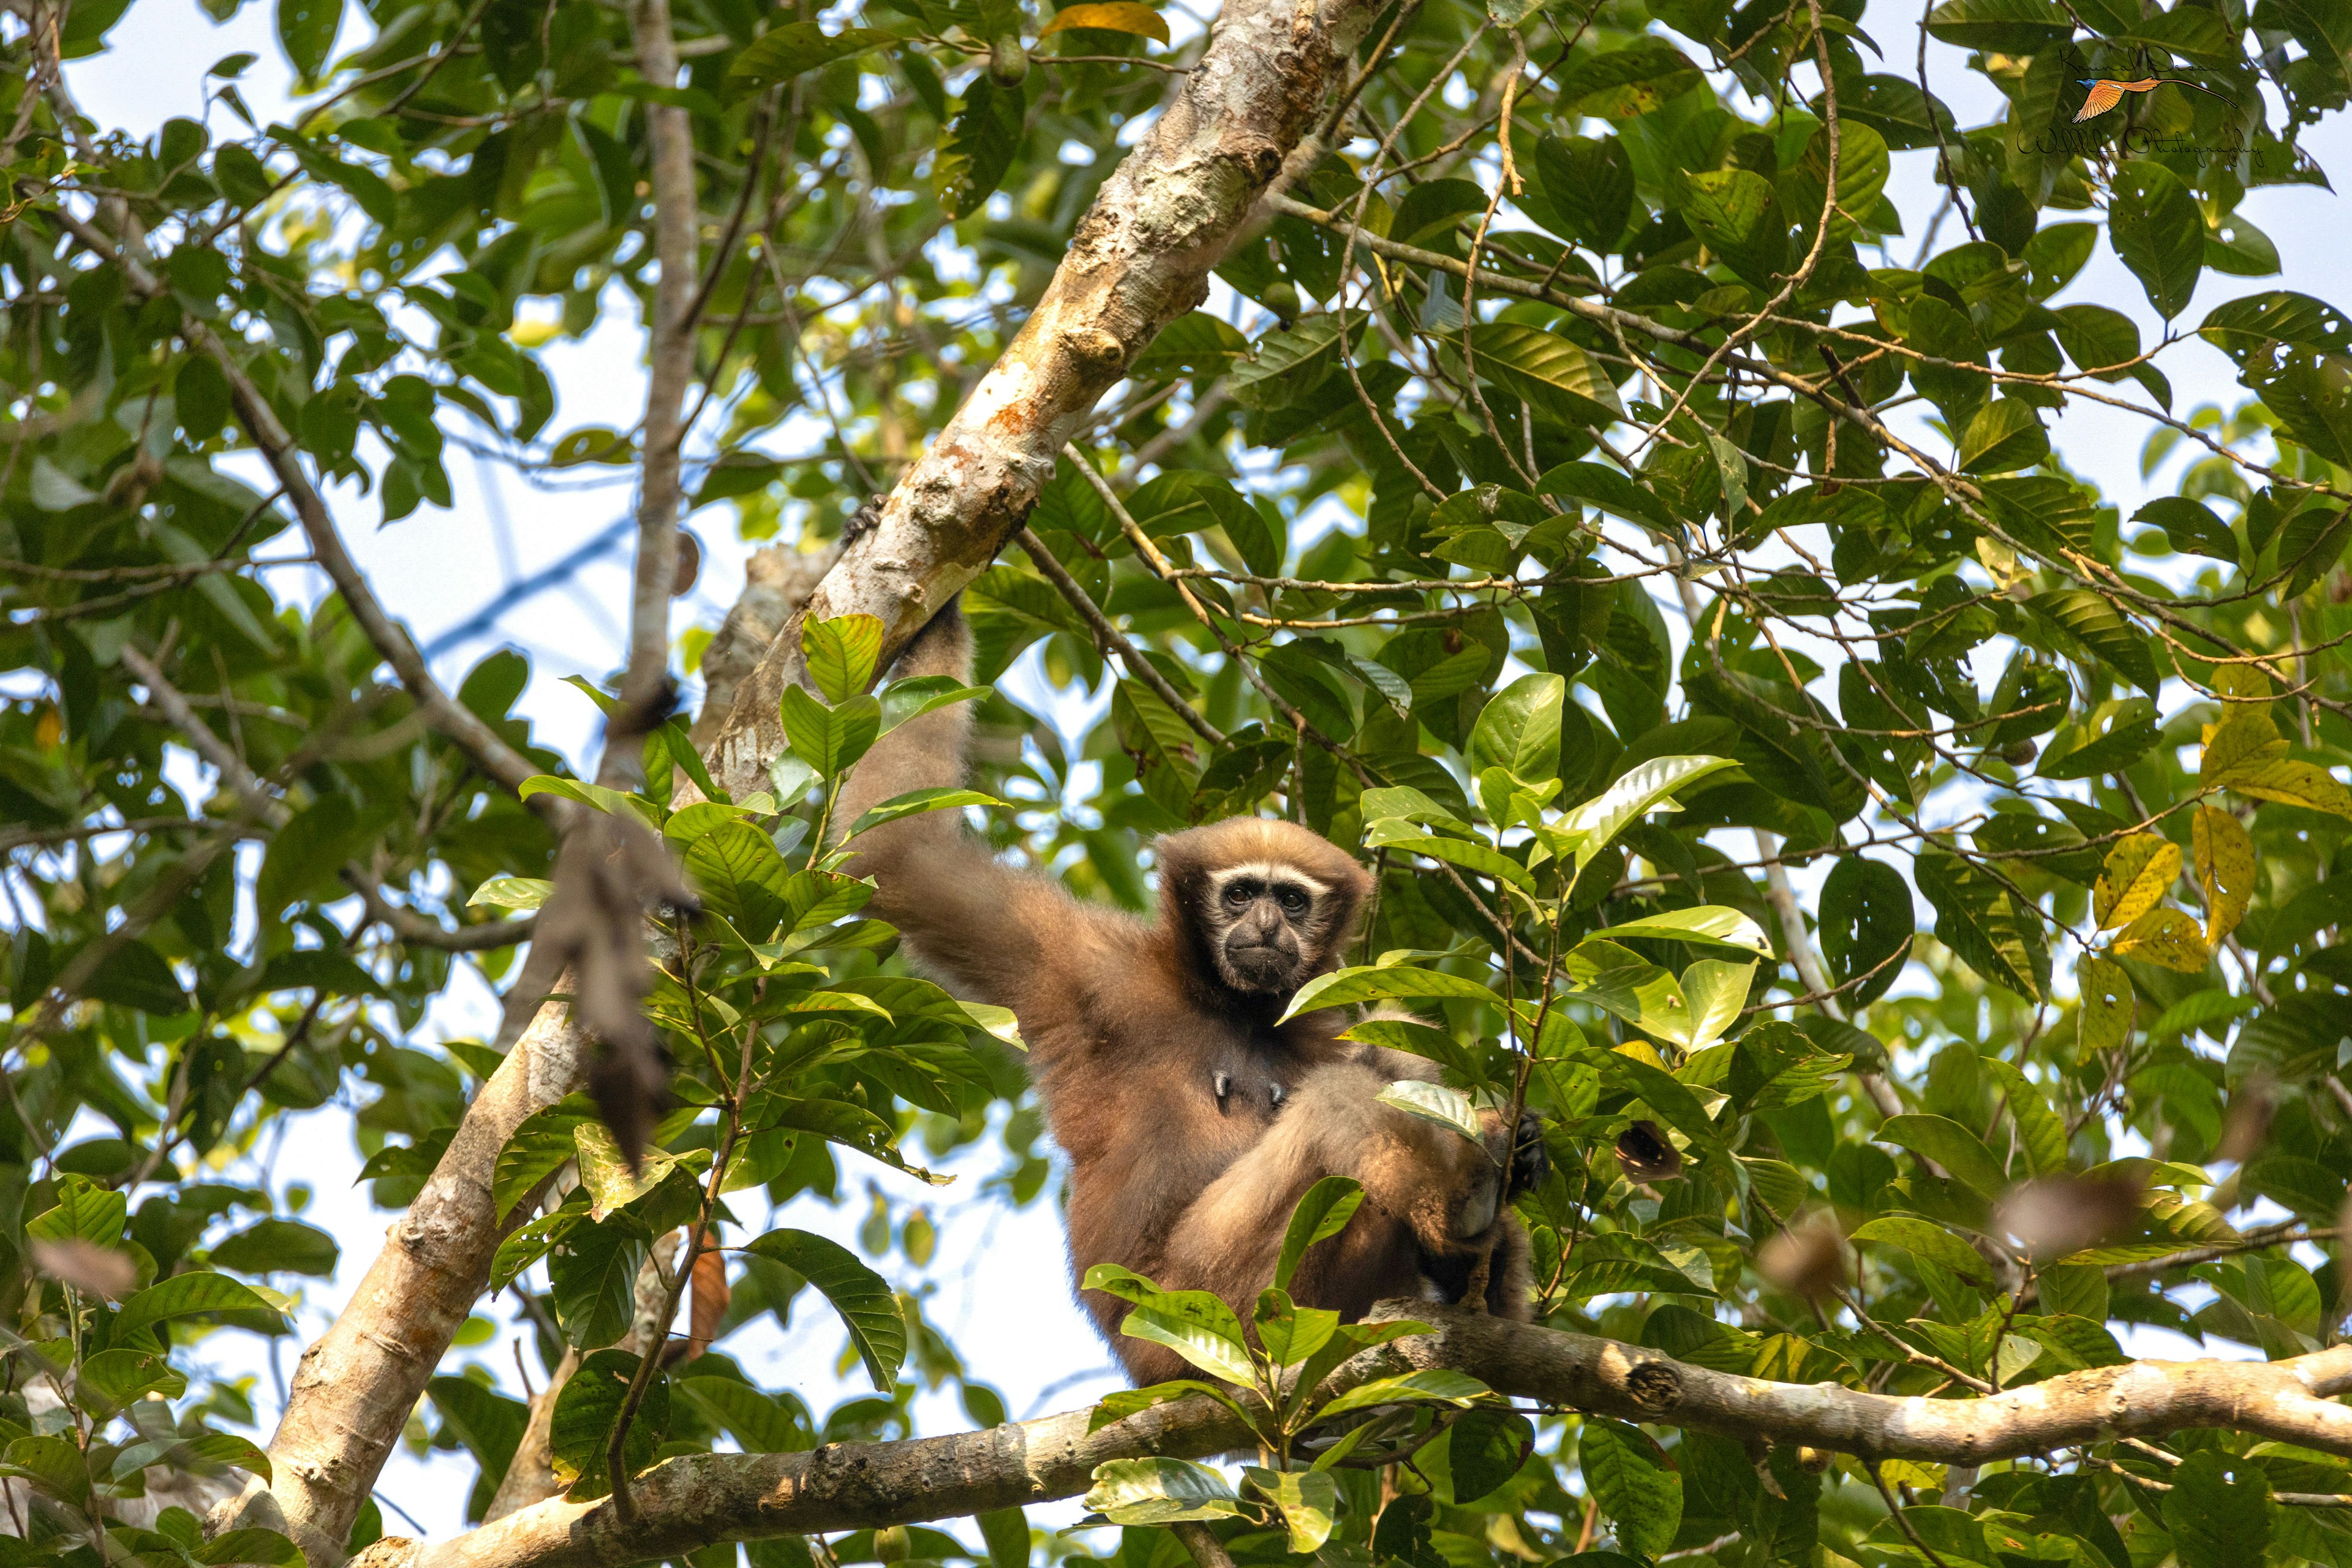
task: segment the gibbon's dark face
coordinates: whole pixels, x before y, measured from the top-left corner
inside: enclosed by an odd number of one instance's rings
[[[1161,872],[1162,921],[1183,936],[1182,954],[1192,981],[1262,1010],[1325,970],[1350,938],[1357,913],[1373,887],[1370,876],[1345,851],[1302,826],[1277,819],[1234,817],[1165,837],[1155,847]]]
[[[1224,868],[1209,878],[1202,917],[1223,982],[1234,990],[1257,994],[1281,994],[1296,991],[1318,968],[1329,943],[1334,901],[1333,889],[1296,866],[1277,860],[1249,862]]]

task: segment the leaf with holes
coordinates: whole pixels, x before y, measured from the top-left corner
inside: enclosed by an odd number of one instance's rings
[[[2212,957],[2195,920],[2179,909],[2151,908],[2126,926],[2109,947],[2115,957],[2137,959],[2188,974],[2204,973]]]
[[[964,106],[953,120],[935,159],[935,175],[942,208],[958,222],[975,216],[1008,174],[1024,136],[1026,112],[1025,90],[1020,86],[1001,87],[984,73],[976,76],[965,89]]]
[[[2117,253],[2141,282],[2151,304],[2167,321],[2180,315],[2193,295],[2205,258],[2206,226],[2193,193],[2171,169],[2148,160],[2136,159],[2124,163],[2114,174],[2109,213],[2110,238]]]
[[[2094,892],[2093,911],[2100,930],[2113,930],[2133,921],[2161,900],[2179,876],[2183,860],[2178,845],[2151,833],[2135,833],[2116,842],[2106,856]]]
[[[2078,1024],[2078,1053],[2085,1058],[2119,1047],[2128,1041],[2133,1028],[2136,1010],[2133,991],[2127,973],[2111,959],[2087,954],[2076,963],[2076,984],[2082,1000]]]
[[[2195,876],[2207,909],[2205,938],[2208,947],[2218,947],[2223,938],[2242,921],[2255,890],[2256,854],[2251,836],[2233,814],[2215,805],[2199,805],[2192,820],[2192,842]]]
[[[2046,996],[2050,961],[2038,911],[1984,868],[1941,851],[1920,854],[1914,873],[1919,889],[1937,912],[1935,934],[1979,975],[2033,1001]]]
[[[1915,934],[1916,918],[1910,889],[1898,871],[1883,863],[1856,855],[1840,859],[1822,884],[1818,905],[1819,934],[1833,984],[1854,987],[1847,994],[1849,1006],[1859,1007],[1885,994],[1901,973],[1894,960],[1909,946]]]

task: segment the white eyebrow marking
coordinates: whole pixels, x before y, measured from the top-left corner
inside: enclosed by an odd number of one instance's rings
[[[1302,885],[1318,898],[1331,891],[1328,884],[1286,862],[1260,860],[1237,864],[1218,873],[1213,881],[1213,888],[1220,893],[1233,881],[1246,878],[1270,884],[1287,881]]]

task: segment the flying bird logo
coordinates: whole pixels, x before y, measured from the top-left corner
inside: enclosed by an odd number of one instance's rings
[[[2203,92],[2235,109],[2235,102],[2224,94],[2185,79],[2171,79],[2150,76],[2137,80],[2128,81],[2111,79],[2077,79],[2078,82],[2090,89],[2084,105],[2073,119],[2076,124],[2109,111],[2118,104],[2126,93],[2148,93],[2160,85],[2170,84]]]

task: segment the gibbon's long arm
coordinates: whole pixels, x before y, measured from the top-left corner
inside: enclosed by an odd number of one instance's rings
[[[916,959],[966,997],[1024,1011],[1044,987],[1058,985],[1098,952],[1101,921],[1048,879],[1003,866],[963,827],[961,812],[940,811],[907,818],[856,837],[848,872],[876,881],[878,889],[866,912],[897,927]],[[964,784],[972,703],[953,704],[900,725],[881,739],[852,772],[833,816],[844,834],[866,809],[913,790]],[[968,681],[971,664],[970,633],[958,604],[950,602],[906,648],[891,673],[897,678],[945,674]]]

